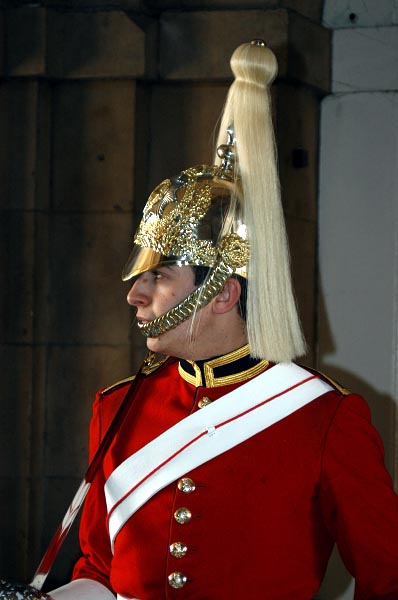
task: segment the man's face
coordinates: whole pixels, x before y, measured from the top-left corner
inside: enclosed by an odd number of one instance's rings
[[[177,266],[161,266],[155,270],[145,272],[135,280],[127,296],[128,303],[137,309],[137,320],[143,322],[150,321],[162,315],[183,300],[197,287],[194,283],[194,273],[192,268],[188,266]],[[192,333],[191,329],[192,317],[157,337],[147,338],[147,345],[148,349],[162,354],[194,359],[200,358],[200,334],[198,339],[192,340]],[[201,318],[198,317],[200,330]],[[194,332],[193,337],[197,337]]]

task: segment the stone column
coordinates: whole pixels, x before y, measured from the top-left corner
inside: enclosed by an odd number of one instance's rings
[[[127,286],[121,284],[120,273],[131,246],[134,183],[136,78],[145,76],[145,32],[123,12],[63,12],[55,9],[33,6],[4,10],[0,14],[4,26],[5,54],[0,85],[1,127],[1,203],[2,319],[1,342],[3,378],[1,469],[0,475],[2,520],[1,563],[4,576],[29,578],[82,477],[87,459],[87,431],[94,391],[130,374],[142,359],[143,349],[139,336],[130,339],[132,316],[125,301]],[[52,577],[66,577],[71,554],[77,546],[68,541],[71,551],[63,550]]]

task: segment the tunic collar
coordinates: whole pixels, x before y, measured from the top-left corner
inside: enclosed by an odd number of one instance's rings
[[[269,366],[269,362],[265,360],[254,359],[250,354],[248,344],[238,349],[224,355],[213,358],[208,360],[194,361],[180,359],[178,370],[180,375],[185,381],[197,387],[201,386],[210,387],[218,387],[231,384],[243,382],[259,374]]]

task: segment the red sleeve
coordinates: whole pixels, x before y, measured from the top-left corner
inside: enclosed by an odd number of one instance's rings
[[[104,491],[104,475],[101,468],[94,478],[86,498],[81,517],[79,535],[82,555],[74,567],[72,579],[85,578],[92,579],[101,583],[113,591],[110,582],[110,569],[112,558],[110,546],[109,535],[106,524],[106,518],[107,514]],[[98,391],[93,407],[93,416],[90,424],[89,443],[89,451],[90,461],[97,448],[106,428],[101,411],[102,396]]]
[[[380,436],[371,424],[369,408],[360,396],[350,395],[343,398],[334,418],[326,439],[323,460],[320,490],[321,505],[326,522],[336,542],[345,565],[355,579],[355,600],[363,600],[378,598],[398,600],[398,498],[394,492],[391,479],[384,465],[384,451]]]

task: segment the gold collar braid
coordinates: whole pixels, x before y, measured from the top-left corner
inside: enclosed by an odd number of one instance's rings
[[[265,360],[257,360],[250,356],[249,346],[247,345],[221,356],[201,361],[195,361],[180,359],[178,370],[181,377],[186,381],[196,387],[204,386],[208,388],[218,387],[233,384],[241,383],[250,379],[258,375],[264,371],[269,367],[269,362]]]

